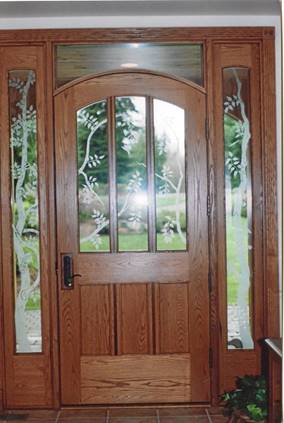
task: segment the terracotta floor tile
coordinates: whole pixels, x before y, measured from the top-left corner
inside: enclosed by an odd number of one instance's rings
[[[102,417],[106,417],[107,413],[107,409],[105,408],[101,408],[95,409],[87,408],[85,409],[65,409],[60,411],[60,413],[59,417],[61,420],[64,419],[77,418],[75,419],[82,418],[82,419],[89,418]]]
[[[8,423],[55,423],[56,421],[56,419],[47,419],[43,417],[39,417],[41,418],[34,418],[30,419],[30,418],[23,420],[6,420],[3,422]],[[2,421],[0,422],[2,423]]]
[[[167,417],[160,417],[160,423],[208,423],[208,417],[206,416],[180,416],[182,417],[174,416],[169,416]]]
[[[78,415],[77,416],[61,417],[60,416],[56,423],[106,423],[106,417],[100,417],[96,416],[92,417],[88,416]]]
[[[110,423],[158,423],[157,417],[151,416],[153,417],[147,416],[142,416],[138,417],[134,416],[130,417],[124,417],[120,416],[122,417],[109,417],[111,418],[107,421]]]
[[[205,408],[181,407],[176,407],[174,408],[163,408],[159,409],[159,415],[162,416],[206,416],[206,413]]]
[[[112,417],[134,417],[151,416],[155,416],[157,415],[156,410],[155,408],[114,408],[109,410],[109,416]]]
[[[45,419],[49,420],[54,419],[57,417],[58,413],[58,411],[50,410],[10,410],[5,413],[7,414],[26,415],[28,415],[28,420],[34,419]],[[21,420],[22,422],[27,420]]]

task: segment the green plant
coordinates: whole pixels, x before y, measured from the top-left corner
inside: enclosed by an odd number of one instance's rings
[[[243,377],[238,377],[236,380],[236,389],[230,391],[224,392],[221,398],[229,412],[231,414],[236,411],[238,411],[255,421],[260,421],[265,419],[267,415],[267,391],[265,378],[262,376],[246,375]]]

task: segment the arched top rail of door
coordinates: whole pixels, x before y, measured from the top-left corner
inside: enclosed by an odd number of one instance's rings
[[[151,76],[163,78],[184,84],[188,87],[190,87],[200,93],[206,94],[205,88],[198,85],[193,82],[186,79],[182,78],[169,74],[161,72],[152,71],[145,69],[119,69],[115,70],[109,71],[102,73],[93,74],[86,76],[82,77],[68,83],[59,88],[54,91],[54,97],[65,91],[80,84],[96,79],[107,77],[111,78],[120,75],[122,75],[130,77],[136,75],[146,76],[151,77]]]

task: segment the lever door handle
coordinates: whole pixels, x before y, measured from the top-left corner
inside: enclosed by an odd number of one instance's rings
[[[63,274],[63,288],[66,289],[73,289],[74,287],[74,278],[76,277],[80,277],[83,275],[79,274],[73,274],[73,268],[72,255],[70,254],[63,254],[62,258]]]

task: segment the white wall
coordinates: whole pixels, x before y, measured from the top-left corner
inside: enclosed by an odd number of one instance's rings
[[[280,16],[245,16],[241,15],[227,16],[198,16],[193,16],[92,16],[49,17],[15,18],[0,18],[0,29],[24,29],[47,28],[94,28],[117,27],[173,27],[178,26],[195,27],[218,26],[274,26],[276,30],[276,90],[277,124],[277,157],[278,191],[278,212],[279,228],[282,228],[281,220],[282,210],[282,201],[281,197],[282,191],[282,176],[281,172],[282,168],[281,145],[281,123],[282,119],[281,102],[281,23]],[[282,243],[280,238],[279,241],[279,258],[280,268],[279,283],[282,291]],[[282,232],[280,229],[279,234],[279,238],[282,236]]]

